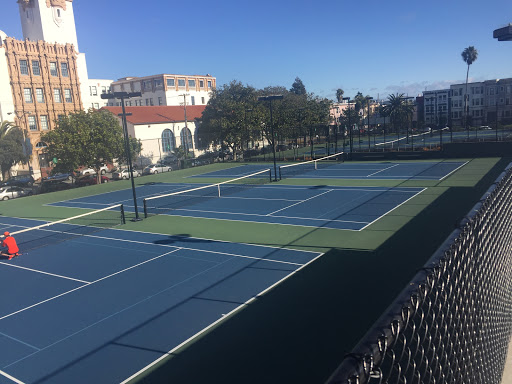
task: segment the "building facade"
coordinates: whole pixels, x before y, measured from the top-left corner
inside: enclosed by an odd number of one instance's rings
[[[139,107],[129,106],[125,108],[127,114],[131,114],[126,117],[127,123],[128,134],[133,137],[139,139],[142,145],[142,150],[140,156],[148,160],[153,163],[170,155],[180,146],[185,150],[187,154],[191,157],[197,156],[201,147],[198,136],[199,121],[206,106],[199,105],[194,106],[160,106]],[[109,106],[104,108],[112,113],[121,123],[121,119],[118,115],[122,113],[122,107]]]
[[[210,75],[203,76],[162,74],[153,76],[139,77],[128,77],[120,79],[112,83],[111,86],[113,92],[141,92],[142,96],[132,98],[126,101],[126,106],[176,106],[185,103],[188,105],[206,105],[210,97],[210,93],[216,86],[216,79]],[[109,101],[109,106],[120,106],[120,100],[113,100]]]
[[[441,90],[423,91],[423,121],[426,127],[434,128],[447,126],[451,112],[451,95],[452,93],[450,89],[445,89]]]

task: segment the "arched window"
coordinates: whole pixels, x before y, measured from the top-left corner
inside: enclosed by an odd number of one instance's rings
[[[192,139],[191,131],[187,128],[183,128],[180,133],[180,136],[181,144],[184,150],[188,151],[193,150]]]
[[[46,143],[42,142],[38,142],[36,145],[36,148],[41,149],[41,148],[45,148],[47,147]]]
[[[175,139],[173,134],[171,130],[167,129],[165,129],[162,133],[162,151],[165,152],[170,152],[174,151],[175,147]]]

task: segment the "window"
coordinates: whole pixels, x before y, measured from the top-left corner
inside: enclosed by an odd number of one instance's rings
[[[191,105],[195,105],[195,97],[193,96],[191,96]]]
[[[192,88],[192,87],[195,88],[196,84],[195,80],[193,79],[189,79],[188,82],[188,86]]]
[[[38,76],[40,75],[40,64],[38,60],[32,60],[32,71],[33,75]]]
[[[163,105],[163,98],[162,97],[158,97],[158,105]]]
[[[61,103],[62,101],[61,94],[61,90],[58,88],[54,88],[54,101],[57,103]]]
[[[55,62],[50,62],[50,72],[51,76],[56,77],[58,76],[57,63]]]
[[[90,86],[90,96],[97,96],[97,87],[95,86]]]
[[[178,79],[178,85],[179,87],[183,87],[187,86],[185,84],[185,79]]]
[[[70,103],[74,102],[73,101],[72,96],[71,89],[66,89],[64,90],[65,102]]]
[[[211,89],[212,85],[212,83],[213,82],[209,81],[207,83],[209,89]]]
[[[160,79],[154,79],[154,87],[157,88],[162,88],[163,86],[162,80]]]
[[[30,88],[24,88],[24,99],[25,103],[31,103],[33,102],[32,93],[32,89]]]
[[[171,152],[174,150],[175,146],[175,139],[173,134],[170,129],[165,129],[162,133],[162,151],[165,152]]]
[[[107,92],[107,87],[106,86],[102,86],[102,94],[106,94]]]
[[[150,105],[153,106],[154,105],[153,102],[153,98],[150,98]]]
[[[68,66],[69,65],[65,62],[61,62],[61,73],[63,77],[69,77]]]
[[[152,88],[152,81],[150,80],[146,80],[142,82],[143,86],[143,89],[146,90],[151,90]]]
[[[35,131],[37,130],[37,126],[36,117],[34,116],[28,116],[28,122],[29,128],[31,131]]]
[[[193,149],[192,146],[192,138],[191,131],[187,128],[183,128],[181,131],[180,136],[181,144],[184,149],[188,152],[188,151]]]
[[[47,146],[47,144],[43,142],[38,142],[35,147],[39,149],[46,148]]]
[[[175,79],[172,79],[168,78],[167,81],[167,86],[170,87],[175,87]]]
[[[200,88],[204,88],[204,80],[200,80],[199,83]]]
[[[93,106],[94,104],[94,109],[99,109],[99,103],[94,103]]]
[[[204,106],[205,102],[205,98],[203,97],[201,97],[201,102]]]
[[[151,105],[149,104],[149,100],[147,97],[145,100],[145,105],[147,106]]]
[[[47,116],[43,115],[40,117],[41,130],[48,130],[48,120]]]
[[[38,103],[43,103],[45,102],[44,97],[44,93],[42,88],[36,88],[36,99]]]
[[[27,60],[20,60],[20,71],[21,75],[28,75],[28,65]]]

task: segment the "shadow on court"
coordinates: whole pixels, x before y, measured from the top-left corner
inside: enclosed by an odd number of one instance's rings
[[[168,238],[160,240],[157,240],[153,242],[154,244],[165,245],[179,244],[182,243],[196,244],[203,243],[201,244],[208,243],[214,243],[214,241],[206,239],[193,238],[190,234],[177,234],[175,235],[169,236]]]

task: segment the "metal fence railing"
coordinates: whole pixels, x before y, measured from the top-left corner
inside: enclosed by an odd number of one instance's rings
[[[455,230],[349,355],[345,356],[338,368],[328,380],[327,384],[402,383],[459,383],[500,384],[512,331],[512,169],[510,165],[461,223],[459,229]]]

